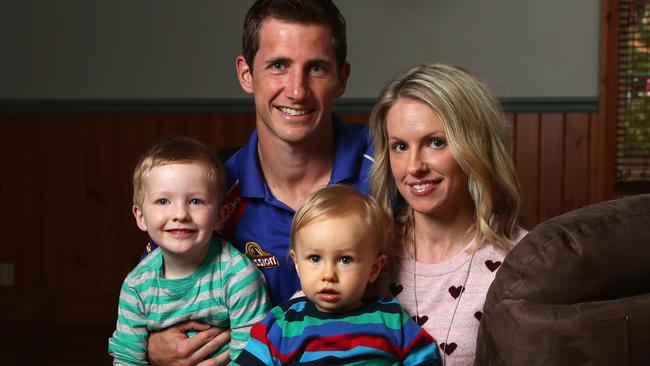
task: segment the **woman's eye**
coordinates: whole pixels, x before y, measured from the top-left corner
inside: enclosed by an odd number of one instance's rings
[[[403,143],[394,143],[392,147],[393,150],[397,152],[401,152],[406,151],[407,147],[407,145]]]
[[[353,262],[353,258],[349,256],[342,256],[339,261],[343,264],[348,264]]]
[[[441,148],[445,146],[446,146],[446,142],[444,139],[438,138],[433,138],[431,142],[431,146],[435,148]]]
[[[309,261],[313,263],[317,263],[320,262],[321,257],[317,255],[313,255],[309,256]]]

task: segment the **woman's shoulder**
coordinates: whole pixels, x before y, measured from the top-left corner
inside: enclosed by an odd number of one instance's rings
[[[476,253],[476,256],[483,259],[497,261],[495,260],[501,261],[518,243],[528,232],[527,230],[519,226],[517,226],[514,231],[514,237],[509,248],[506,249],[498,248],[492,245],[490,245],[486,242],[480,247]]]
[[[528,234],[528,230],[520,226],[517,226],[514,232],[515,236],[514,234],[513,246],[517,244]]]

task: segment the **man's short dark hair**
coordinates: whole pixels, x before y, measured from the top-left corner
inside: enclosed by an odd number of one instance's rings
[[[257,0],[251,7],[245,17],[242,40],[243,55],[252,72],[254,58],[259,48],[259,34],[263,21],[267,18],[274,18],[280,20],[302,24],[309,24],[318,23],[330,27],[332,35],[332,41],[335,51],[339,72],[346,61],[347,48],[346,35],[346,22],[336,5],[330,0]]]

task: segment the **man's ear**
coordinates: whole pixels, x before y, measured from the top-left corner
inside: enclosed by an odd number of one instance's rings
[[[249,94],[252,94],[254,89],[253,86],[253,79],[252,70],[245,59],[243,55],[238,55],[236,59],[236,70],[238,79],[241,86],[244,91]]]
[[[299,268],[297,264],[296,256],[294,251],[292,248],[289,253],[291,258],[294,263],[295,268],[297,273],[299,274]]]
[[[387,256],[384,254],[379,254],[373,263],[368,282],[369,284],[374,282],[379,276],[383,267],[385,264],[387,260]]]
[[[147,228],[142,209],[138,206],[133,204],[132,208],[132,212],[135,218],[137,226],[143,231],[147,231]]]
[[[346,89],[347,83],[351,70],[351,66],[349,62],[345,62],[342,68],[339,73],[339,74],[335,96],[340,97],[344,93]]]

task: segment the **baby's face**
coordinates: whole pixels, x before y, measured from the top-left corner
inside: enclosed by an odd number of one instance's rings
[[[292,253],[300,279],[303,292],[316,306],[320,310],[326,312],[339,312],[356,308],[362,305],[362,298],[368,284],[376,279],[386,259],[386,255],[378,255],[376,240],[371,231],[358,215],[353,214],[344,217],[336,218],[326,218],[320,221],[314,222],[300,229],[296,234],[296,249]]]
[[[144,178],[143,201],[141,207],[134,207],[134,214],[139,228],[147,232],[153,241],[160,246],[164,253],[180,256],[186,255],[190,256],[206,250],[214,230],[220,225],[219,205],[215,190],[211,188],[207,173],[207,167],[202,162],[191,162],[189,163],[175,163],[158,166],[149,171]]]

